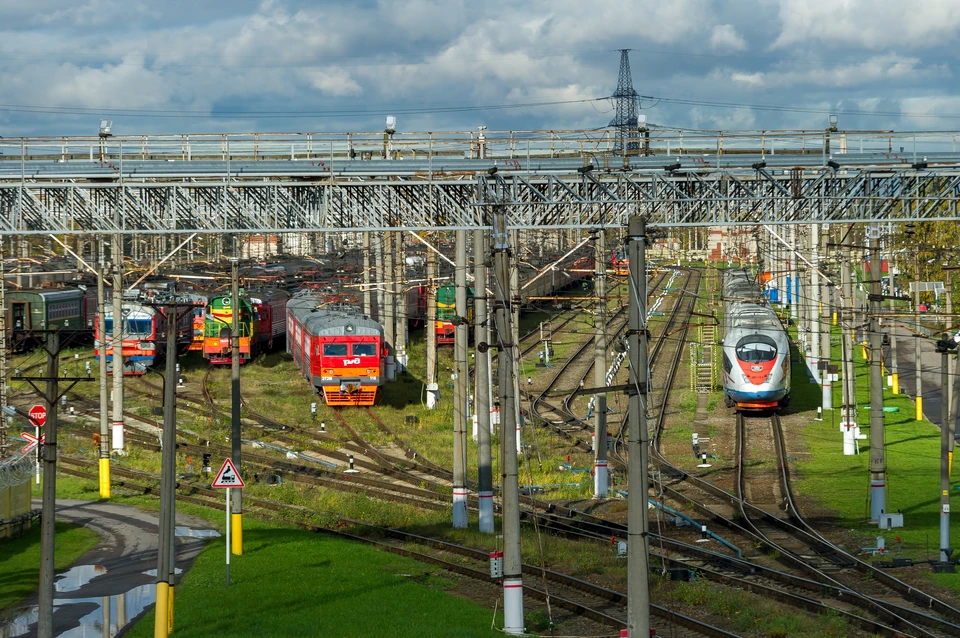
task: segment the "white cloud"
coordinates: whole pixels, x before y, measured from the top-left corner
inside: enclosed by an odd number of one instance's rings
[[[730,24],[723,24],[714,27],[710,40],[710,45],[714,50],[733,51],[741,51],[746,49],[747,45],[745,41],[739,34],[734,26]]]
[[[858,47],[872,50],[885,49],[894,46],[898,48],[924,48],[956,42],[960,29],[960,8],[954,0],[924,0],[918,4],[897,0],[780,0],[780,34],[770,48],[776,49],[816,42],[837,48]]]

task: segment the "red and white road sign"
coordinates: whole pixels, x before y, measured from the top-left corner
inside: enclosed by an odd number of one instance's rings
[[[224,462],[212,484],[212,488],[243,488],[245,485],[231,459],[227,458]]]
[[[45,426],[47,415],[47,411],[45,406],[37,404],[30,408],[29,413],[29,417],[34,425],[41,427]]]
[[[31,451],[38,446],[38,439],[33,435],[25,432],[21,432],[21,437],[27,441],[27,445],[22,448],[20,452],[26,453]],[[45,443],[45,434],[40,437],[39,443]]]

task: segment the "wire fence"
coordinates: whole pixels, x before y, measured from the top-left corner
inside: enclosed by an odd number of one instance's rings
[[[35,468],[35,452],[31,451],[32,452],[20,453],[4,459],[0,459],[0,491],[19,485],[29,480],[33,475]]]

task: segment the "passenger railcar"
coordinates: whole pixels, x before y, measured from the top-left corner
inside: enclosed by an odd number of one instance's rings
[[[5,297],[7,308],[7,322],[12,338],[12,347],[16,350],[30,349],[44,340],[41,330],[59,330],[65,332],[92,332],[92,320],[96,311],[96,297],[88,292],[79,288],[58,288],[54,289],[24,290],[7,291]]]
[[[722,350],[722,376],[726,405],[742,411],[755,410],[779,410],[789,403],[791,373],[790,345],[788,336],[778,316],[766,303],[762,289],[747,271],[740,270],[725,272],[723,286],[725,310]]]
[[[383,378],[386,352],[383,327],[377,322],[362,314],[357,307],[343,304],[324,304],[319,295],[305,290],[287,303],[287,349],[304,377],[321,395],[327,404],[333,406],[373,406]]]

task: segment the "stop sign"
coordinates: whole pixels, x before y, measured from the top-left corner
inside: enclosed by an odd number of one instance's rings
[[[36,426],[44,426],[46,421],[47,411],[43,405],[34,405],[29,412],[29,417]]]

